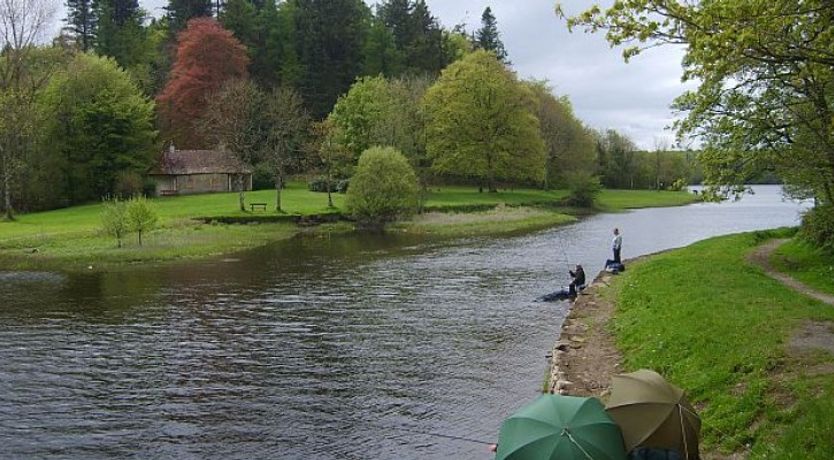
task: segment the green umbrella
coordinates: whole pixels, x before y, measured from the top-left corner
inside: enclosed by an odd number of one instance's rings
[[[501,427],[496,460],[624,460],[626,456],[621,431],[606,413],[601,403],[596,399],[544,394],[505,420]]]
[[[700,431],[700,419],[686,398],[683,390],[671,384],[654,371],[640,370],[632,373],[614,376],[607,411],[622,429],[626,449],[630,451],[637,447],[663,448],[676,450],[687,460],[699,460],[698,442]]]

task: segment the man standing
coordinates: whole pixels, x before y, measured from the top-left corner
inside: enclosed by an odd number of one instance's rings
[[[618,264],[621,264],[621,257],[622,235],[621,237],[618,227],[613,230],[614,237],[612,242],[612,246],[614,257],[613,261]]]

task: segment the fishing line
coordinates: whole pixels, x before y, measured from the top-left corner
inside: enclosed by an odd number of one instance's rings
[[[462,436],[450,435],[410,428],[394,426],[385,426],[371,422],[366,421],[362,421],[363,424],[373,427],[383,429],[388,429],[410,433],[430,436],[447,439],[456,440],[486,445],[490,445],[495,444],[495,440],[491,442]]]

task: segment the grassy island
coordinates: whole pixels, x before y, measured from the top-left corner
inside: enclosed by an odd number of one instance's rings
[[[335,215],[341,217],[345,195],[333,194],[334,208],[328,208],[326,194],[310,192],[303,183],[293,182],[282,193],[283,214],[274,212],[275,192],[271,190],[247,192],[247,202],[268,203],[267,211],[243,212],[237,208],[237,193],[228,193],[159,198],[152,201],[159,216],[159,228],[145,237],[144,245],[140,248],[132,235],[127,237],[125,247],[117,249],[115,240],[101,234],[100,228],[101,204],[92,204],[51,211],[20,215],[14,222],[0,222],[0,269],[54,269],[77,270],[143,262],[154,262],[221,255],[259,246],[294,236],[301,231],[295,221],[302,217]],[[391,230],[442,237],[507,234],[544,228],[573,221],[578,210],[558,208],[558,203],[567,195],[567,191],[547,191],[528,189],[507,190],[497,193],[480,193],[472,187],[453,186],[431,189],[425,203],[425,213],[393,226]],[[606,190],[598,198],[599,208],[606,210],[618,210],[637,207],[681,205],[696,201],[696,196],[680,192],[624,191]],[[322,227],[327,231],[351,231],[351,226],[343,223]],[[226,219],[239,224],[223,224]]]
[[[632,264],[603,294],[614,299],[615,311],[609,327],[628,371],[643,368],[655,369],[686,390],[702,415],[706,450],[740,453],[751,458],[798,458],[831,459],[834,455],[834,382],[834,308],[797,292],[767,276],[751,254],[764,240],[778,234],[758,232],[711,239]],[[809,260],[814,267],[817,258],[797,242],[783,248],[782,256],[791,255],[797,275],[817,271],[798,268]],[[808,274],[808,280],[822,279],[815,274]]]

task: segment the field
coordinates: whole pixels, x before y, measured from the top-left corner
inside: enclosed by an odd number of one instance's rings
[[[647,368],[656,370],[686,390],[701,412],[704,438],[709,448],[746,454],[753,458],[789,458],[834,459],[834,350],[834,309],[790,289],[765,275],[761,268],[748,262],[747,255],[770,234],[755,233],[712,239],[635,264],[617,279],[612,289],[617,309],[611,328],[628,370]]]

